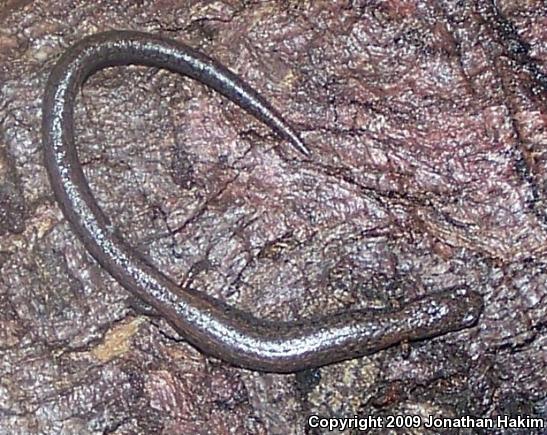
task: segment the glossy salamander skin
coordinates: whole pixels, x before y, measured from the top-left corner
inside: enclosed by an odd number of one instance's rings
[[[117,65],[138,64],[164,68],[192,78],[214,89],[267,125],[282,138],[288,140],[296,150],[307,156],[311,153],[296,133],[262,97],[234,74],[214,60],[178,42],[149,34],[130,31],[110,31],[85,38],[64,53],[51,72],[44,96],[42,133],[46,167],[55,196],[67,220],[86,248],[101,266],[105,269],[126,289],[154,308],[190,343],[203,352],[237,366],[254,370],[287,373],[320,366],[372,353],[403,341],[421,340],[472,326],[477,322],[483,307],[482,297],[476,292],[464,287],[443,290],[409,303],[398,310],[354,310],[332,315],[290,322],[277,322],[259,319],[193,289],[183,289],[153,266],[141,255],[119,238],[97,203],[84,176],[74,143],[73,118],[75,97],[86,78],[101,68]]]

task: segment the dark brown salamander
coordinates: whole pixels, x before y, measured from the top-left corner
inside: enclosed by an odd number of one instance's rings
[[[304,155],[309,156],[310,152],[295,132],[267,102],[237,76],[214,60],[180,43],[154,35],[130,31],[112,31],[85,38],[67,51],[55,65],[48,81],[43,103],[43,140],[46,166],[55,196],[71,226],[92,256],[126,289],[153,307],[189,342],[203,352],[238,366],[260,371],[289,372],[316,367],[372,353],[405,340],[420,340],[471,326],[477,322],[483,307],[482,296],[466,288],[454,288],[437,292],[427,297],[412,302],[397,310],[358,310],[293,322],[273,322],[259,319],[194,290],[183,289],[150,264],[115,234],[92,194],[81,168],[74,142],[73,117],[75,97],[85,79],[99,69],[115,65],[139,64],[165,68],[195,79],[214,89],[267,125]]]

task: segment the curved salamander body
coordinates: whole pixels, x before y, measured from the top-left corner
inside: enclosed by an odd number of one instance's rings
[[[178,42],[145,33],[126,31],[112,31],[85,38],[70,49],[60,58],[50,75],[44,98],[42,131],[46,166],[55,196],[72,228],[90,253],[123,287],[153,307],[189,342],[201,351],[238,366],[261,371],[290,372],[324,365],[374,352],[405,340],[419,340],[468,327],[476,322],[482,310],[483,303],[480,294],[465,288],[445,290],[410,303],[398,310],[384,311],[358,310],[295,322],[277,322],[261,320],[194,290],[183,289],[149,263],[115,234],[92,194],[79,162],[74,142],[73,117],[75,97],[85,79],[99,69],[115,65],[139,64],[165,68],[197,80],[214,89],[267,125],[281,137],[289,141],[295,149],[307,156],[311,153],[296,133],[262,97],[234,74],[214,60]]]

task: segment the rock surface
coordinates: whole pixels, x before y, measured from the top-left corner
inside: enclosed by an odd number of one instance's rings
[[[543,1],[332,1],[300,2],[186,1],[4,1],[0,18],[0,433],[128,434],[245,433],[324,433],[305,427],[311,413],[329,417],[420,415],[489,417],[505,414],[547,418],[547,9]],[[78,98],[76,129],[80,156],[95,194],[118,230],[166,273],[178,280],[262,317],[292,319],[357,307],[390,307],[449,286],[464,283],[483,293],[486,309],[476,327],[428,341],[392,348],[367,357],[291,376],[252,373],[207,358],[183,342],[160,318],[145,317],[132,308],[136,302],[91,259],[69,228],[53,198],[42,161],[40,132],[41,100],[47,76],[58,55],[85,35],[116,28],[156,32],[185,42],[213,56],[245,78],[290,120],[313,151],[313,160],[304,162],[263,126],[202,85],[166,71],[142,67],[112,68],[92,75]],[[422,427],[411,433],[433,433]]]

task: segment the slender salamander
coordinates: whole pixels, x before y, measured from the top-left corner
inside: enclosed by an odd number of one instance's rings
[[[42,132],[46,167],[55,196],[67,220],[88,251],[122,286],[159,312],[188,342],[203,352],[237,366],[255,370],[288,373],[324,365],[372,353],[403,341],[421,340],[472,326],[477,322],[483,307],[482,297],[476,292],[464,287],[445,289],[392,310],[355,310],[297,321],[282,322],[259,319],[196,290],[180,287],[117,236],[96,201],[84,176],[75,145],[73,123],[75,97],[86,78],[98,70],[109,66],[135,64],[164,68],[195,79],[215,90],[263,122],[305,156],[311,156],[310,152],[298,135],[260,95],[233,73],[216,61],[176,41],[145,33],[130,31],[110,31],[85,38],[64,53],[52,70],[44,95]]]

